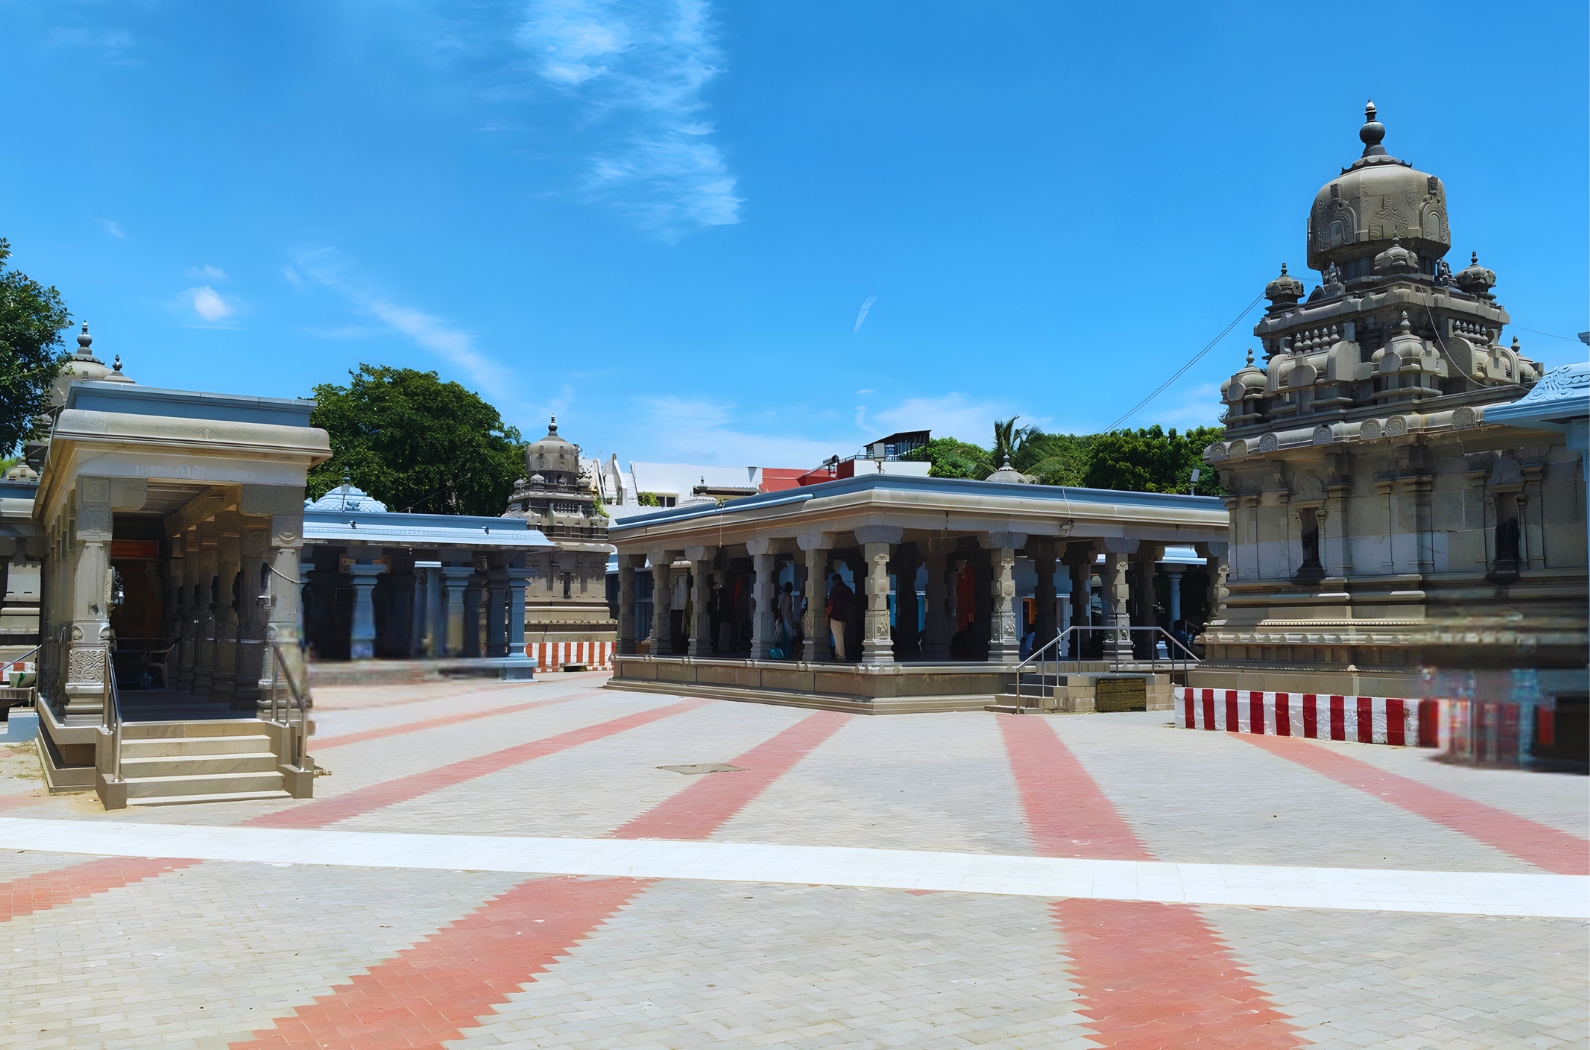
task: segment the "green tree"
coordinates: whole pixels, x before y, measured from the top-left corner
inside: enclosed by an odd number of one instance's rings
[[[1093,435],[1049,434],[1035,426],[1028,429],[1017,455],[1013,461],[1013,466],[1024,473],[1034,477],[1039,484],[1082,486],[1091,458]]]
[[[20,442],[35,435],[37,417],[48,408],[51,387],[67,354],[57,349],[62,345],[61,333],[72,321],[57,289],[45,287],[20,272],[4,269],[11,252],[8,241],[0,238],[0,454],[12,452]]]
[[[515,479],[524,473],[524,443],[517,429],[505,425],[495,407],[456,382],[441,382],[436,372],[361,364],[346,386],[319,384],[313,390],[317,404],[311,423],[327,430],[334,456],[310,471],[308,491],[314,499],[340,484],[344,476],[393,510],[498,516],[504,510]]]
[[[1201,455],[1204,448],[1222,434],[1220,427],[1195,428],[1180,434],[1174,429],[1167,432],[1156,425],[1143,429],[1115,431],[1091,436],[1089,463],[1083,476],[1083,485],[1096,488],[1157,492],[1189,492],[1191,471],[1201,467],[1201,476],[1196,489],[1199,495],[1219,495],[1222,491],[1217,473],[1202,464]]]
[[[930,477],[982,479],[993,471],[989,450],[977,445],[960,441],[952,437],[930,439],[927,444],[911,451],[901,458],[907,461],[931,463]]]

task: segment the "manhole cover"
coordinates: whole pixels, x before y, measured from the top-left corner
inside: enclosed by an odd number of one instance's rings
[[[697,763],[699,764],[667,765],[656,767],[660,769],[687,775],[739,771],[744,771],[745,768],[723,763]]]

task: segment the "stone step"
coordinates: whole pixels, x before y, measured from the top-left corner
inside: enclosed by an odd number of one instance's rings
[[[262,734],[265,723],[257,718],[243,717],[233,719],[192,721],[180,720],[124,722],[122,729],[124,743],[136,740],[167,739],[181,739],[188,740],[223,737],[253,736]]]
[[[261,792],[284,791],[284,779],[279,771],[265,772],[228,772],[189,776],[157,776],[125,779],[129,804],[136,798],[214,794],[229,794],[237,792]]]
[[[270,773],[276,771],[278,760],[274,753],[267,750],[262,752],[221,754],[189,754],[161,755],[130,758],[124,754],[122,761],[122,776],[128,780],[158,778],[201,777],[231,773]]]
[[[1045,701],[1042,697],[1034,696],[1027,696],[1019,698],[1013,694],[1006,693],[997,695],[993,698],[993,702],[984,706],[985,711],[1008,714],[1023,713],[1041,713],[1041,708]],[[1052,705],[1052,699],[1048,702]],[[1018,713],[1018,702],[1020,709]]]
[[[289,798],[291,794],[285,790],[274,791],[244,791],[186,795],[147,796],[128,799],[128,807],[141,807],[235,801],[244,801]]]
[[[192,737],[123,738],[123,760],[149,758],[163,756],[231,755],[267,752],[271,751],[271,737],[262,734]]]

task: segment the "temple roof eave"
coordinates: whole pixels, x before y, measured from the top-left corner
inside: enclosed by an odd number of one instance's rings
[[[665,512],[613,524],[608,538],[621,550],[633,551],[662,544],[684,545],[688,542],[740,543],[753,536],[787,538],[808,533],[844,533],[866,525],[888,525],[925,533],[1017,532],[1036,537],[1088,539],[1134,536],[1157,542],[1191,542],[1224,538],[1229,519],[1223,503],[1214,498],[1023,485],[992,485],[983,490],[981,481],[932,486],[852,485],[849,480],[811,487],[810,492],[780,494],[780,498],[737,501],[718,508]],[[931,479],[944,484],[954,479]]]
[[[1400,306],[1465,313],[1503,327],[1511,322],[1510,314],[1498,304],[1477,299],[1460,293],[1448,294],[1448,290],[1420,286],[1411,280],[1372,291],[1353,292],[1326,300],[1288,305],[1284,311],[1266,315],[1255,324],[1254,334],[1261,337],[1283,334],[1297,327],[1312,327],[1340,319],[1349,319],[1377,309]]]

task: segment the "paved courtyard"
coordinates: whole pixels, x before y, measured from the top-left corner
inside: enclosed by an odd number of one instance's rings
[[[1586,1047],[1590,985],[1590,787],[1585,779],[1454,768],[1415,750],[1177,730],[1166,713],[1071,716],[951,714],[875,718],[602,689],[606,676],[580,673],[520,683],[322,689],[317,696],[316,799],[103,811],[91,796],[44,796],[30,749],[0,749],[0,1046],[11,1047],[919,1047]],[[713,763],[739,768],[706,774],[659,768]]]

